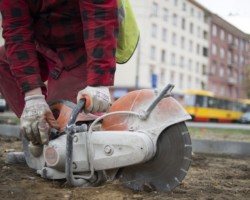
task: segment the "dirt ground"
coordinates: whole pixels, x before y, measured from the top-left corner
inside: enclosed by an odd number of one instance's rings
[[[90,188],[67,188],[63,182],[46,180],[38,176],[35,171],[31,170],[24,164],[16,164],[12,165],[4,163],[8,151],[21,151],[21,142],[15,138],[0,137],[0,199],[6,200],[13,199],[24,200],[22,199],[39,200],[55,199],[90,200],[127,200],[131,199],[136,200],[146,200],[157,199],[161,200],[166,199],[204,199],[208,200],[219,199],[237,199],[239,200],[250,199],[250,157],[241,158],[237,157],[222,157],[210,155],[198,154],[194,154],[192,163],[188,174],[180,186],[179,186],[173,191],[168,193],[158,192],[136,192],[129,189],[117,181],[109,182],[100,187]]]

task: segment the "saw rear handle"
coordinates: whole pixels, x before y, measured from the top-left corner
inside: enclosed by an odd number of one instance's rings
[[[158,94],[155,99],[153,101],[148,107],[146,110],[142,111],[141,117],[140,118],[144,120],[146,120],[150,114],[156,106],[161,100],[162,98],[166,97],[171,96],[171,92],[174,87],[174,85],[172,84],[168,84],[165,88],[164,87],[162,91],[161,89],[159,96]]]
[[[79,131],[79,130],[75,124],[76,119],[78,115],[82,110],[84,107],[86,103],[86,99],[84,98],[85,99],[81,99],[77,105],[75,107],[72,112],[65,131],[67,135],[66,146],[66,164],[65,168],[67,184],[70,186],[80,186],[85,185],[87,186],[89,182],[85,179],[75,179],[74,175],[73,174],[72,159],[73,161],[73,137],[75,133]],[[81,127],[82,130],[80,131],[87,131],[87,125],[83,124]]]

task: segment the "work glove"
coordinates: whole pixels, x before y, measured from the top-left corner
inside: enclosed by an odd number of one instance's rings
[[[58,129],[59,129],[59,125],[55,119],[43,95],[32,95],[34,96],[29,96],[25,97],[25,105],[21,118],[20,123],[21,121],[21,130],[25,137],[31,142],[30,146],[33,146],[47,144],[49,140],[49,131],[51,127]]]
[[[101,86],[97,87],[87,86],[86,88],[78,92],[77,98],[77,102],[84,98],[86,99],[86,103],[84,109],[84,110],[86,113],[105,112],[108,110],[111,104],[111,99],[110,95],[109,90],[107,87]]]

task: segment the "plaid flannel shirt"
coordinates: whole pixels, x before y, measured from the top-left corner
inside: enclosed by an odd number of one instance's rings
[[[115,57],[117,41],[119,29],[119,23],[117,11],[117,0],[21,0],[0,0],[0,9],[3,19],[2,23],[6,52],[12,73],[16,80],[22,92],[25,92],[38,87],[43,87],[44,84],[40,74],[43,66],[39,63],[38,46],[49,47],[49,49],[43,49],[43,54],[52,50],[62,64],[66,71],[78,66],[85,65],[88,71],[87,80],[87,85],[96,86],[105,85],[103,86],[113,85],[114,81],[114,75],[116,68],[116,61]]]

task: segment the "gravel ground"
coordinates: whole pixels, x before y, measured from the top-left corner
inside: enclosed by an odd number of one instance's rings
[[[168,193],[152,191],[154,192],[136,192],[127,188],[118,181],[109,182],[99,187],[89,188],[67,188],[64,181],[61,182],[57,181],[46,180],[37,175],[35,171],[28,168],[26,164],[20,164],[10,165],[5,163],[6,155],[8,151],[22,151],[21,142],[15,138],[0,137],[0,199],[10,200],[21,199],[43,199],[52,199],[93,200],[109,200],[113,199],[120,200],[127,200],[131,199],[136,200],[149,199],[147,200],[156,199],[162,200],[165,199],[204,199],[208,200],[219,199],[233,199],[246,200],[250,199],[250,157],[239,157],[221,156],[201,154],[194,154],[192,163],[187,175],[183,182],[171,192]]]

